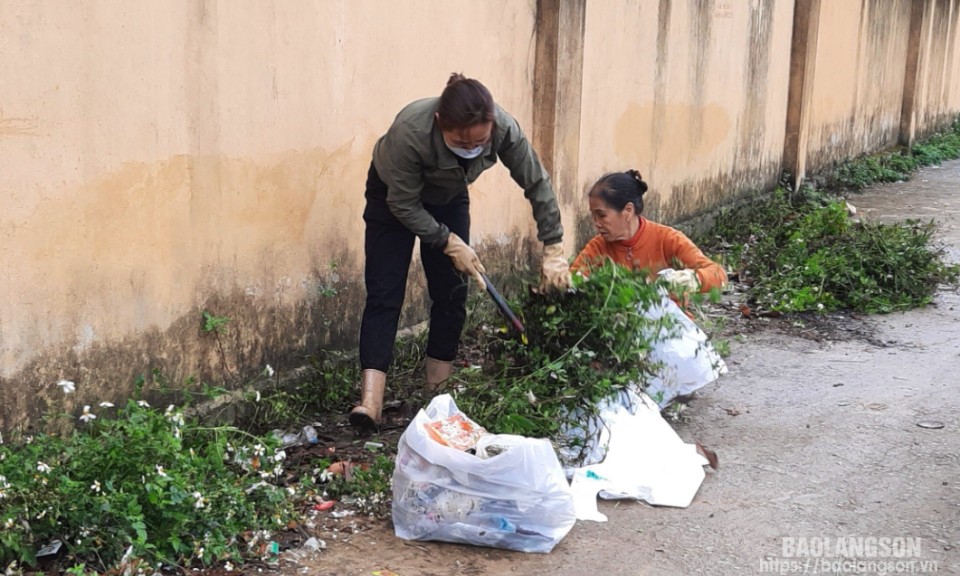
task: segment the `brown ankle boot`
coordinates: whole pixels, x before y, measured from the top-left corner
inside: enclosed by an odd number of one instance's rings
[[[447,382],[452,373],[453,367],[453,363],[448,361],[443,361],[437,360],[428,356],[425,360],[425,388],[428,393],[435,394],[441,390]]]
[[[353,409],[349,417],[350,424],[358,427],[371,428],[379,426],[380,422],[386,378],[386,374],[378,370],[366,369],[361,372],[361,404]]]

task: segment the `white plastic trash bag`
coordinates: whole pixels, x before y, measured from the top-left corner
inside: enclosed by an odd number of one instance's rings
[[[552,446],[548,440],[502,435],[484,435],[477,444],[477,450],[484,458],[440,443],[427,432],[427,425],[461,414],[452,398],[445,394],[434,398],[426,409],[419,412],[400,438],[393,480],[393,520],[396,536],[409,540],[435,540],[501,548],[529,552],[549,552],[569,532],[576,520],[572,491]]]
[[[648,360],[661,366],[660,370],[647,384],[645,392],[658,403],[659,407],[666,407],[678,396],[688,395],[714,381],[728,371],[725,363],[710,343],[707,336],[664,291],[660,304],[652,305],[645,309],[640,307],[641,312],[651,319],[670,318],[673,327],[661,334],[662,338],[655,343],[649,355]]]

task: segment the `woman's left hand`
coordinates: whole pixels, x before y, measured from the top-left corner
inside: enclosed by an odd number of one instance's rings
[[[565,291],[572,287],[571,277],[567,260],[564,256],[562,242],[544,246],[541,280],[541,291]]]

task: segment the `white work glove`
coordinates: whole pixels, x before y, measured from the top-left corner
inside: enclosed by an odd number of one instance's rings
[[[687,293],[691,292],[696,293],[700,291],[700,283],[695,270],[689,269],[677,270],[669,268],[660,271],[658,275],[681,292]]]
[[[569,265],[564,255],[562,243],[557,243],[544,246],[540,289],[543,291],[566,291],[572,287]]]
[[[475,251],[458,236],[450,232],[447,243],[442,251],[451,258],[454,266],[457,270],[474,278],[482,290],[487,288],[483,278],[483,274],[485,274],[485,270],[478,257]]]

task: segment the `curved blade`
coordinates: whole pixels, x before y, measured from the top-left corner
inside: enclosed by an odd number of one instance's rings
[[[496,289],[485,274],[481,275],[486,285],[486,290],[494,301],[501,313],[512,325],[515,330],[521,334],[525,332],[525,327]]]

